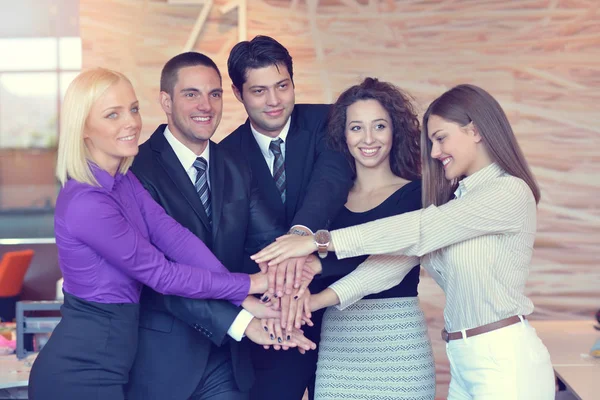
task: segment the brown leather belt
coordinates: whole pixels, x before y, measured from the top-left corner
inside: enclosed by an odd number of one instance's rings
[[[499,329],[508,326],[521,322],[520,317],[516,315],[511,317],[485,325],[470,329],[465,331],[466,337],[471,337]],[[445,328],[441,332],[441,337],[445,342],[449,342],[451,340],[462,339],[463,337],[462,332],[447,332]],[[527,317],[522,316],[523,320]]]

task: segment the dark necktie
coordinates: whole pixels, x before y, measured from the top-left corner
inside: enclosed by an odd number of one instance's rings
[[[202,157],[198,157],[193,164],[194,167],[197,171],[195,182],[195,188],[199,196],[209,221],[212,225],[212,221],[211,214],[212,214],[211,203],[210,189],[208,184],[207,173],[207,161]]]
[[[271,141],[269,147],[270,151],[274,154],[273,174],[273,178],[275,182],[277,188],[280,193],[282,203],[286,204],[285,203],[286,199],[286,185],[285,168],[284,157],[281,150],[281,145],[284,141],[280,138]]]

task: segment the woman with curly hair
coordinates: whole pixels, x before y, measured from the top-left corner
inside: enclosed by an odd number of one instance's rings
[[[373,257],[359,267],[368,258],[364,256],[338,260],[333,254],[320,261],[313,257],[309,264],[327,280],[336,281],[322,292],[311,296],[311,310],[328,307],[323,320],[316,381],[315,398],[320,400],[331,399],[435,399],[435,368],[424,316],[417,297],[417,286],[419,282],[419,261],[417,257]],[[419,147],[420,128],[417,115],[408,97],[393,85],[369,77],[360,84],[346,90],[332,107],[328,127],[330,143],[347,156],[356,177],[345,206],[332,223],[331,229],[339,229],[395,215],[421,208],[420,154]],[[399,263],[413,267],[407,275],[398,267]]]

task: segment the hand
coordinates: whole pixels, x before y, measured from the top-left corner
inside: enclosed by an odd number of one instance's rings
[[[275,350],[281,350],[279,349],[287,350],[291,347],[298,347],[299,351],[303,353],[308,350],[315,350],[317,345],[305,337],[301,329],[292,329],[284,336],[278,319],[270,319],[268,320],[261,320],[261,325],[263,330],[266,334],[270,341],[271,342],[266,344],[262,343],[266,350],[272,345]]]
[[[304,265],[307,257],[296,257],[285,261],[277,265],[269,266],[265,263],[258,264],[262,272],[267,273],[268,279],[268,292],[272,295],[276,294],[279,297],[292,294],[293,289],[297,289],[300,288],[302,282]]]
[[[303,295],[299,296],[298,295],[292,296],[287,295],[281,298],[281,327],[287,331],[285,332],[292,330],[293,328],[300,329],[303,321],[310,326],[314,325],[311,320],[310,300],[311,294],[307,288]]]
[[[253,296],[248,296],[242,303],[242,307],[252,314],[255,317],[259,319],[268,318],[281,318],[281,312],[274,308],[272,302],[268,300],[264,303]]]
[[[248,326],[245,331],[245,335],[253,342],[257,344],[262,345],[266,349],[275,344],[274,339],[274,334],[270,332],[265,321],[268,320],[260,320],[253,318]],[[296,347],[296,344],[290,341],[291,342],[286,342],[286,348]]]
[[[261,294],[267,292],[268,288],[268,280],[265,274],[259,272],[249,275],[250,279],[250,283],[249,294]]]
[[[273,266],[278,264],[293,257],[299,257],[306,256],[317,250],[317,247],[314,240],[314,236],[285,235],[276,239],[276,241],[251,257],[255,262],[260,263],[268,262],[268,266]]]

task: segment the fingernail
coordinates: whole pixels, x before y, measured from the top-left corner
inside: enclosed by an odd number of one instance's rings
[[[294,295],[294,299],[297,300],[298,298],[297,294],[295,297]]]
[[[262,327],[264,328],[265,332],[268,332],[268,327],[266,326]]]
[[[274,340],[274,335],[272,334],[270,334],[270,339],[273,340]]]
[[[278,343],[282,343],[282,338],[280,337],[278,337]]]
[[[275,297],[273,298],[278,298],[278,296],[276,292],[273,296]]]
[[[260,300],[263,302],[267,302],[269,299],[270,298],[266,295]]]
[[[290,335],[287,335],[287,339],[288,341],[292,338],[291,337]]]

